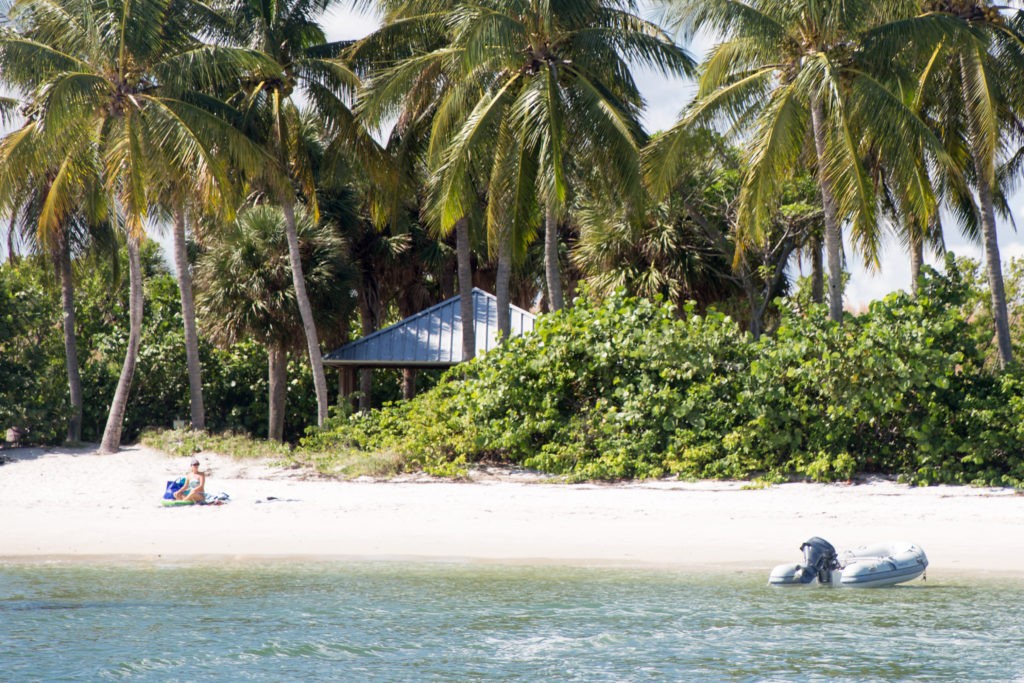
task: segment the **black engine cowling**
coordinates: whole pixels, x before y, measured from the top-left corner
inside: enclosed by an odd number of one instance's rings
[[[837,551],[829,542],[819,537],[812,537],[803,543],[800,548],[804,554],[804,565],[812,572],[806,572],[816,574],[820,583],[829,583],[831,575],[831,571],[839,567]]]
[[[813,583],[815,579],[822,584],[831,584],[832,570],[839,567],[838,556],[834,547],[827,541],[819,537],[812,537],[803,543],[800,547],[804,554],[804,560],[802,564],[793,563],[781,565],[774,568],[769,578],[769,584],[774,585],[805,585]]]

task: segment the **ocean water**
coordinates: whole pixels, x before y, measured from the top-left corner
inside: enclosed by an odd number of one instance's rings
[[[0,564],[0,680],[263,681],[320,680],[395,681],[1024,681],[1024,580],[931,580],[888,589],[769,588],[764,573],[693,574],[664,571],[380,562],[345,564],[144,565]]]

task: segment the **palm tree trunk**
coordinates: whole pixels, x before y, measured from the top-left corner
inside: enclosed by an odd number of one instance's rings
[[[203,403],[201,369],[192,280],[186,250],[186,219],[184,206],[180,204],[174,210],[173,241],[175,261],[183,318],[187,365],[190,391],[191,425],[194,430],[205,430],[205,412]]]
[[[462,338],[463,360],[467,361],[474,358],[476,346],[475,333],[475,320],[472,290],[473,286],[472,277],[471,250],[468,219],[464,217],[455,222],[458,283],[460,298],[460,313],[462,325]]]
[[[359,371],[359,392],[358,407],[361,412],[367,412],[372,408],[373,368],[361,368]]]
[[[750,309],[750,317],[749,330],[754,340],[759,340],[762,334],[763,320],[763,307],[759,301],[755,292],[751,286],[747,291],[748,305]]]
[[[545,272],[547,284],[549,310],[556,311],[564,308],[564,301],[559,266],[558,241],[558,226],[557,219],[551,207],[547,207],[545,214]]]
[[[1009,321],[997,234],[997,227],[994,213],[993,186],[995,181],[994,160],[983,158],[981,148],[981,128],[975,115],[969,111],[968,120],[971,143],[971,154],[977,180],[977,189],[981,215],[982,233],[988,279],[1000,367],[1004,367],[1012,361],[1012,346],[1009,327]],[[966,60],[961,55],[961,69],[964,92],[973,93],[977,91],[977,72],[968,65]]]
[[[417,370],[414,368],[403,368],[402,373],[402,389],[403,399],[409,400],[415,397],[416,393],[416,384]]]
[[[824,126],[824,108],[819,97],[814,95],[811,102],[812,126],[817,158],[819,186],[821,191],[824,211],[825,243],[829,273],[829,303],[830,319],[836,322],[842,323],[843,311],[842,242],[841,227],[838,220],[836,204],[832,188],[832,181],[827,175],[825,167],[826,143],[826,134]]]
[[[127,249],[129,261],[129,307],[130,325],[128,342],[123,366],[110,408],[100,447],[98,453],[115,453],[119,448],[125,415],[140,344],[143,309],[143,296],[139,239],[130,236],[127,240]]]
[[[817,236],[812,236],[810,240],[811,260],[811,298],[813,303],[819,304],[824,303],[824,280],[822,246],[821,241]]]
[[[1001,268],[1001,259],[999,250],[994,212],[992,190],[982,174],[983,164],[976,153],[973,153],[974,161],[978,182],[978,195],[981,211],[982,232],[987,272],[1000,366],[1004,367],[1012,361],[1012,346],[1009,327],[1009,319],[1004,284]]]
[[[379,284],[368,271],[363,273],[360,290],[359,304],[361,328],[361,332],[364,337],[375,331],[379,325],[381,314],[381,306]],[[370,410],[372,403],[373,368],[359,368],[359,386],[358,409],[363,412]]]
[[[74,291],[69,244],[62,230],[57,237],[58,241],[54,256],[61,288],[63,331],[70,400],[71,413],[69,417],[67,433],[67,441],[73,443],[81,441],[81,436],[83,413],[83,393],[78,359],[74,299]]]
[[[279,441],[283,440],[284,421],[286,405],[287,369],[287,355],[281,344],[270,344],[268,348],[268,380],[269,388],[268,403],[269,407],[268,428],[268,439]]]
[[[318,415],[318,425],[322,426],[328,417],[329,404],[326,380],[315,322],[306,288],[294,211],[294,195],[290,186],[281,192],[281,207],[285,217],[286,234],[289,250],[289,257],[296,297],[305,334],[317,401]],[[285,151],[282,124],[281,92],[273,91],[273,142],[281,168],[286,170],[289,166]]]
[[[15,245],[16,233],[16,214],[11,217],[7,239],[7,255],[8,263],[13,266],[16,262]]]
[[[322,425],[328,418],[329,402],[326,380],[316,327],[311,306],[306,289],[296,225],[293,202],[289,197],[282,202],[282,209],[285,215],[286,231],[289,248],[289,255],[297,301],[305,333],[317,400],[318,412],[318,425]]]
[[[511,295],[510,284],[512,268],[512,253],[510,237],[511,231],[507,226],[500,230],[497,258],[496,280],[497,322],[499,342],[509,338],[511,334],[510,307],[511,303]]]
[[[911,293],[915,295],[918,293],[918,280],[920,277],[923,264],[923,244],[924,240],[923,236],[912,232],[910,238],[910,259]],[[912,227],[911,230],[916,230]]]

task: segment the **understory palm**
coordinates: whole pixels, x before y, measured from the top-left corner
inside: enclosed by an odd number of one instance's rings
[[[269,391],[268,438],[282,440],[284,425],[287,352],[302,333],[290,263],[283,211],[277,207],[261,205],[242,211],[233,223],[211,232],[208,250],[198,261],[196,281],[203,327],[217,343],[230,344],[248,338],[256,339],[267,348]],[[349,314],[351,308],[345,305],[352,280],[344,242],[328,227],[316,225],[303,209],[296,211],[296,229],[300,244],[306,288],[321,326],[337,323],[338,318]]]

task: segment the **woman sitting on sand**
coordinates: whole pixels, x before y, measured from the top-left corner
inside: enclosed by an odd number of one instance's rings
[[[193,459],[191,463],[191,469],[185,476],[185,485],[178,491],[174,495],[175,499],[181,501],[190,501],[198,503],[205,503],[205,474],[199,471],[199,460]]]

